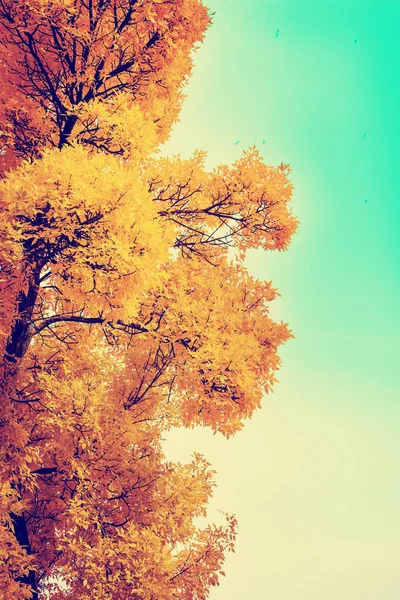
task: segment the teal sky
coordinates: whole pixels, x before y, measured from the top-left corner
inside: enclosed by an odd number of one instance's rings
[[[178,431],[169,436],[166,446],[170,458],[186,460],[195,449],[204,453],[217,469],[218,488],[209,513],[213,519],[219,509],[236,513],[241,529],[236,554],[229,557],[221,587],[212,591],[211,600],[394,600],[400,597],[400,440],[399,376],[400,316],[400,196],[398,185],[400,142],[399,44],[400,2],[385,0],[208,0],[209,7],[217,13],[197,57],[182,115],[164,152],[189,156],[197,147],[208,151],[208,167],[233,162],[246,147],[256,144],[269,164],[290,163],[294,187],[293,210],[302,223],[287,253],[252,252],[247,264],[256,277],[271,280],[283,296],[272,303],[271,315],[290,324],[296,337],[280,350],[283,364],[274,393],[264,400],[264,406],[239,435],[227,441],[206,431]]]

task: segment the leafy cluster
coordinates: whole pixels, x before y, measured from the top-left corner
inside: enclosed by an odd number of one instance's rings
[[[286,165],[267,167],[254,147],[235,163],[207,172],[202,151],[188,160],[158,157],[157,151],[179,116],[184,84],[192,69],[192,55],[211,20],[200,0],[0,0],[0,134],[3,177],[0,181],[0,442],[0,594],[3,598],[69,600],[173,599],[203,600],[218,582],[226,550],[233,550],[237,520],[227,514],[225,526],[196,527],[196,518],[204,515],[214,484],[211,466],[198,454],[189,465],[168,463],[162,451],[162,435],[172,427],[205,425],[230,437],[260,405],[263,393],[271,390],[280,361],[276,350],[292,335],[286,324],[273,322],[267,308],[277,293],[270,284],[251,278],[243,263],[247,249],[285,250],[298,225],[289,208],[292,190]]]

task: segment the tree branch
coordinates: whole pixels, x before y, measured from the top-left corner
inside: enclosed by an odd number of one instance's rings
[[[35,333],[39,333],[39,332],[55,323],[70,322],[82,323],[87,324],[103,324],[105,321],[105,319],[101,317],[87,317],[76,315],[55,315],[45,320],[41,325],[35,327]]]

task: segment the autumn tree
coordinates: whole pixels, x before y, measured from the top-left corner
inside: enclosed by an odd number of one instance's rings
[[[226,550],[232,549],[236,532],[236,520],[228,514],[226,526],[197,527],[195,519],[204,515],[214,484],[211,466],[197,453],[188,465],[168,463],[162,451],[162,434],[174,426],[205,425],[230,437],[260,405],[262,393],[270,391],[279,362],[277,348],[292,336],[286,324],[272,321],[267,308],[277,293],[270,284],[253,279],[243,265],[247,249],[285,250],[298,224],[288,206],[292,193],[287,166],[268,167],[253,147],[234,164],[206,171],[204,152],[197,151],[191,159],[161,158],[158,151],[179,116],[184,85],[191,72],[193,55],[210,23],[209,11],[197,0],[0,0],[0,132],[2,177],[0,183],[0,345],[1,349],[0,462],[0,597],[5,599],[98,600],[206,599],[211,586],[217,585]]]

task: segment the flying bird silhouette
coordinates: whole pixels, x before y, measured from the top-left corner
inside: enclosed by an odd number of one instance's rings
[[[368,199],[365,199],[364,203],[365,205],[368,201]]]
[[[265,144],[265,140],[262,140],[262,144]]]
[[[354,44],[356,44],[359,40],[359,38],[358,38],[354,40]]]
[[[236,145],[241,141],[239,140],[235,142],[234,145]]]
[[[275,33],[275,34],[276,39],[279,35],[280,31],[278,28]]]
[[[362,139],[366,138],[366,133],[364,133],[361,137]]]

